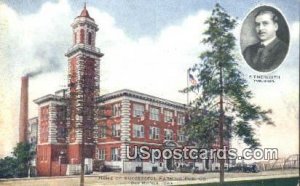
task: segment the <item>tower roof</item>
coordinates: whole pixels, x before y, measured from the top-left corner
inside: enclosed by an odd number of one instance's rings
[[[86,8],[86,3],[84,3],[84,7],[82,11],[81,10],[81,14],[77,17],[86,17],[92,19],[93,20],[95,19],[91,18],[89,14],[87,9]]]

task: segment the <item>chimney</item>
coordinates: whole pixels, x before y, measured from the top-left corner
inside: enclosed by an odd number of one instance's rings
[[[28,118],[28,81],[28,76],[23,76],[21,79],[21,90],[20,107],[19,124],[19,142],[26,142],[27,140],[27,136]]]

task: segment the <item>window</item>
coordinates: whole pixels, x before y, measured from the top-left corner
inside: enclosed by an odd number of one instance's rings
[[[144,105],[138,104],[134,104],[133,107],[133,117],[140,117],[144,116]]]
[[[160,129],[156,127],[150,127],[150,133],[149,137],[150,139],[154,139],[158,140],[160,135]]]
[[[37,124],[31,124],[31,129],[30,130],[32,135],[36,135],[37,134],[38,126]]]
[[[90,31],[88,34],[88,44],[91,45],[92,43],[92,33]]]
[[[78,43],[77,42],[77,34],[78,33],[74,32],[74,44]]]
[[[121,132],[120,128],[120,124],[113,124],[112,127],[112,136],[114,136],[119,137]]]
[[[111,156],[112,161],[120,161],[119,149],[117,148],[112,148],[111,151],[111,155],[112,157]]]
[[[86,134],[85,139],[92,139],[93,137],[93,130],[91,129],[85,129],[85,136]]]
[[[119,103],[115,103],[117,104],[113,104],[112,111],[112,115],[116,117],[119,117],[121,114],[121,104]]]
[[[185,124],[185,118],[184,114],[180,113],[178,113],[178,124],[181,125]]]
[[[62,124],[63,124],[63,121],[66,120],[67,116],[66,110],[67,111],[65,106],[63,106],[57,105],[56,108],[56,119],[57,123]]]
[[[67,132],[66,128],[62,127],[58,127],[57,130],[57,138],[65,138],[67,136]]]
[[[35,145],[37,141],[37,140],[36,136],[34,136],[30,138],[30,142],[34,144]]]
[[[105,138],[106,136],[106,126],[99,126],[98,137],[101,138]]]
[[[178,134],[177,136],[178,138],[179,143],[180,142],[184,142],[185,141],[185,137],[184,132],[179,130],[177,134]]]
[[[152,120],[159,121],[159,109],[157,108],[150,107],[150,119]]]
[[[172,122],[173,118],[173,112],[172,112],[168,110],[164,110],[164,121],[167,122]]]
[[[173,140],[173,131],[170,129],[165,129],[164,132],[164,136],[165,140]]]
[[[80,31],[80,43],[84,43],[85,36],[84,35],[84,30],[82,28]]]
[[[99,160],[105,160],[105,154],[106,156],[105,149],[97,149],[97,154],[96,158],[97,156]]]
[[[133,137],[138,138],[144,138],[144,126],[142,125],[138,125],[134,124],[133,127]]]

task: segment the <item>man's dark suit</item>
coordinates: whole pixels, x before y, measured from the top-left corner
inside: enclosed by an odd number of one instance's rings
[[[268,72],[273,70],[279,66],[284,59],[286,55],[288,49],[288,45],[282,41],[277,38],[275,40],[270,43],[266,46],[261,45],[261,43],[257,43],[253,45],[249,46],[244,50],[243,55],[248,64],[254,69],[261,72]]]

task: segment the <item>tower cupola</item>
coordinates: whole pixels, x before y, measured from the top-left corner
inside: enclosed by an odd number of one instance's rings
[[[73,30],[73,45],[66,54],[66,56],[70,57],[80,49],[93,54],[99,57],[100,57],[104,54],[101,54],[99,49],[95,47],[96,45],[96,33],[99,29],[98,30],[98,26],[95,22],[95,21],[90,15],[87,9],[85,3],[84,7],[79,16],[76,17],[71,25],[71,26]]]

